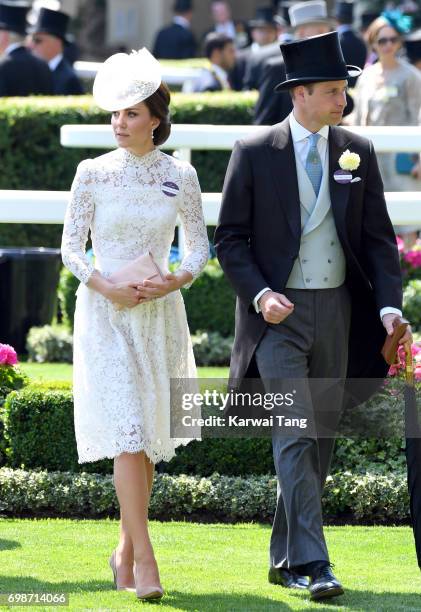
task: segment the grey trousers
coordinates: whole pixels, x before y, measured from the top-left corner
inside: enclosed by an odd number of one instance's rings
[[[278,325],[270,324],[256,350],[256,362],[267,393],[284,389],[292,379],[300,382],[300,396],[292,410],[298,417],[305,417],[314,424],[313,433],[306,431],[300,435],[290,436],[276,427],[272,429],[272,441],[274,462],[278,481],[278,496],[270,543],[270,566],[275,567],[291,568],[318,560],[329,560],[323,529],[321,498],[324,485],[330,466],[334,443],[334,436],[322,437],[325,425],[332,431],[340,419],[343,393],[341,385],[327,385],[324,392],[314,393],[310,379],[345,379],[347,367],[348,343],[351,310],[348,289],[343,285],[333,289],[286,289],[285,294],[295,306],[293,313]]]

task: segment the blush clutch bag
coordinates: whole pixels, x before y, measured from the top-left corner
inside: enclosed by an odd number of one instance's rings
[[[147,252],[126,264],[111,274],[108,279],[113,283],[130,282],[142,284],[144,280],[150,280],[157,284],[162,283],[165,281],[164,277],[159,267],[155,261],[151,253]],[[123,308],[123,306],[116,306],[117,310]]]

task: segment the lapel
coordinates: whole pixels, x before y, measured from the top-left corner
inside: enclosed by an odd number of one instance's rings
[[[345,218],[351,187],[350,183],[342,184],[335,181],[333,177],[334,172],[339,169],[338,159],[350,144],[350,138],[346,131],[336,127],[330,127],[329,132],[329,183],[331,204],[337,228],[342,227],[345,231]]]
[[[283,122],[275,126],[273,132],[273,140],[269,143],[268,154],[268,163],[271,170],[271,174],[278,196],[282,211],[285,216],[293,236],[299,240],[301,233],[300,202],[298,187],[297,172],[293,144],[289,124],[289,120],[287,117]]]

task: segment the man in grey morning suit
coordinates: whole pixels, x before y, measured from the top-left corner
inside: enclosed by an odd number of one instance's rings
[[[337,126],[345,109],[347,79],[358,74],[359,69],[345,64],[336,31],[281,45],[287,78],[276,90],[292,89],[294,110],[286,120],[236,144],[228,167],[219,222],[215,235],[215,246],[220,263],[237,294],[236,329],[229,376],[237,388],[245,378],[261,376],[266,392],[272,379],[325,379],[384,378],[388,368],[380,353],[386,334],[393,332],[391,322],[402,307],[401,275],[395,237],[385,204],[382,182],[371,142]],[[272,437],[274,459],[278,480],[278,502],[271,536],[269,581],[285,587],[308,588],[312,599],[321,599],[343,594],[342,586],[332,573],[322,527],[321,493],[328,472],[334,442],[333,438],[306,436],[287,437],[274,427]],[[317,406],[310,394],[294,408],[310,418],[325,406]],[[338,386],[327,407],[339,417],[344,399]],[[346,150],[354,171],[339,175],[339,160]],[[404,340],[411,339],[409,330]]]

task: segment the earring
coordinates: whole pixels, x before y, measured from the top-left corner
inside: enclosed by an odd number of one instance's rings
[[[151,136],[153,142],[154,140],[154,127],[151,132]]]

